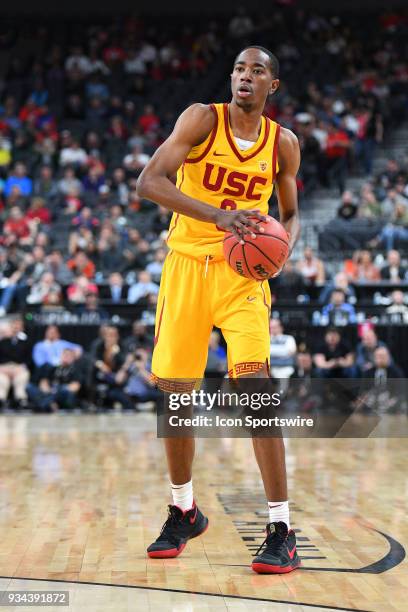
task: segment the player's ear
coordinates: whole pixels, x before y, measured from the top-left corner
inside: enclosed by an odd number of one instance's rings
[[[269,95],[271,95],[275,93],[279,87],[280,83],[279,79],[274,79],[271,84],[269,91]]]

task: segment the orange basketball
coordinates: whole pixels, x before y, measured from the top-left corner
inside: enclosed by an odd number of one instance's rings
[[[269,217],[266,222],[259,221],[258,226],[264,228],[263,232],[254,229],[255,239],[248,234],[243,237],[244,243],[242,246],[234,235],[226,231],[223,244],[225,258],[234,271],[240,275],[251,279],[260,280],[264,280],[272,277],[280,271],[285,263],[289,253],[288,235],[285,229],[276,219]]]

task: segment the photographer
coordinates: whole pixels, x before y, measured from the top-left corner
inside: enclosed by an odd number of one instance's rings
[[[149,359],[149,354],[145,349],[140,348],[135,351],[128,354],[123,365],[117,374],[116,378],[117,384],[126,384],[124,390],[132,399],[136,403],[155,402],[160,398],[161,394],[155,387],[151,379]]]
[[[30,401],[35,409],[43,411],[49,411],[56,412],[59,408],[72,410],[78,406],[78,402],[77,398],[83,382],[83,375],[78,361],[79,357],[77,352],[71,348],[66,348],[62,351],[60,364],[56,366],[45,365],[38,374],[39,378],[38,384],[30,384],[28,387],[28,393]]]
[[[126,358],[119,341],[119,333],[116,327],[107,326],[105,329],[102,342],[97,345],[94,354],[95,359],[94,364],[94,376],[97,392],[100,398],[104,400],[104,403],[113,404],[117,403],[121,405],[123,409],[130,410],[134,408],[133,403],[123,389],[126,378],[123,374],[126,370],[124,369]]]

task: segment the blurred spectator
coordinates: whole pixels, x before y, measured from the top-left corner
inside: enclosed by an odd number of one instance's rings
[[[160,122],[159,118],[155,113],[154,107],[151,105],[145,105],[143,113],[139,119],[139,125],[143,133],[145,134],[149,132],[154,132],[158,130],[160,126]]]
[[[370,252],[366,250],[356,251],[353,255],[353,259],[345,261],[345,272],[351,281],[358,282],[375,282],[380,280],[380,273],[377,267],[373,264]]]
[[[380,272],[382,280],[388,280],[394,283],[398,283],[405,280],[408,280],[408,270],[401,265],[401,260],[399,252],[396,250],[390,250],[387,254],[387,265],[382,268]]]
[[[209,340],[207,362],[205,371],[205,375],[209,377],[214,376],[218,377],[221,374],[225,374],[227,367],[227,355],[225,349],[220,343],[220,334],[216,331],[212,331]]]
[[[246,11],[245,7],[239,7],[236,11],[235,16],[231,20],[228,26],[228,32],[231,37],[236,39],[243,38],[248,35],[252,32],[254,27],[252,20]]]
[[[296,289],[300,290],[306,287],[303,275],[295,268],[294,261],[288,260],[285,265],[280,275],[275,279],[279,287],[280,288]]]
[[[101,296],[105,299],[110,299],[114,303],[119,303],[126,300],[128,295],[128,288],[124,285],[124,280],[121,274],[117,272],[114,272],[109,275],[108,281],[108,285],[101,288]]]
[[[150,273],[154,282],[160,282],[160,280],[166,255],[166,250],[158,248],[154,256],[154,260],[146,265],[146,271]]]
[[[98,194],[100,189],[105,183],[104,168],[102,164],[98,163],[91,166],[88,170],[87,174],[83,177],[82,182],[84,190],[88,196],[89,199],[92,196],[93,199]]]
[[[118,384],[125,384],[124,391],[135,403],[157,402],[163,395],[155,388],[155,384],[151,376],[151,367],[149,359],[149,354],[144,348],[139,348],[133,353],[128,354],[123,365],[116,375],[116,380]]]
[[[343,272],[338,272],[335,276],[333,280],[328,282],[322,290],[319,296],[319,304],[325,304],[330,301],[333,291],[337,289],[341,289],[344,293],[347,302],[355,303],[356,299],[356,294],[354,289],[349,283],[347,275]]]
[[[81,224],[76,231],[72,231],[69,236],[68,247],[68,252],[74,256],[79,251],[83,251],[88,255],[92,255],[96,250],[96,245],[94,235],[92,230],[87,228],[85,224]]]
[[[366,378],[374,378],[377,384],[386,382],[388,379],[397,378],[403,378],[404,376],[399,366],[394,364],[387,346],[379,346],[374,350],[373,361],[373,367],[367,370],[365,374]]]
[[[294,370],[296,351],[297,351],[296,342],[293,336],[284,333],[282,324],[279,319],[270,319],[270,365],[272,377],[280,379],[281,378],[288,378],[293,374]]]
[[[4,128],[0,128],[0,173],[4,174],[8,168],[12,158],[11,156],[12,144],[11,140],[7,137]]]
[[[342,219],[347,221],[356,217],[358,210],[358,205],[355,199],[353,192],[349,190],[345,190],[342,195],[340,206],[337,211],[337,215]]]
[[[135,145],[132,149],[131,153],[125,156],[123,163],[124,168],[133,176],[138,176],[143,168],[144,168],[150,159],[150,156],[144,153],[142,147],[139,145]]]
[[[128,297],[128,302],[131,304],[135,304],[141,299],[146,297],[150,294],[158,294],[159,289],[158,285],[152,282],[150,273],[146,271],[140,271],[138,277],[138,281],[129,288]]]
[[[56,412],[59,408],[71,410],[78,407],[78,394],[81,388],[83,381],[83,373],[79,362],[79,358],[77,352],[70,348],[64,348],[61,354],[59,365],[53,366],[46,366],[42,368],[38,375],[40,379],[38,385],[30,384],[28,388],[29,399],[35,410],[48,411]]]
[[[76,304],[84,304],[86,300],[86,296],[91,293],[98,295],[98,288],[96,284],[92,282],[84,275],[80,275],[75,278],[73,282],[67,289],[67,297],[70,302]]]
[[[167,231],[170,221],[170,216],[171,212],[167,209],[161,206],[158,206],[151,216],[151,229],[156,235],[160,235],[162,231]]]
[[[93,279],[95,272],[95,266],[84,251],[78,250],[72,258],[67,262],[67,266],[74,274],[79,275],[85,276],[89,279]]]
[[[46,207],[44,199],[39,197],[33,197],[31,203],[26,214],[26,218],[29,222],[34,221],[40,224],[49,225],[51,221],[51,215],[50,210]]]
[[[91,63],[88,57],[84,54],[81,46],[76,46],[72,48],[71,53],[67,58],[65,62],[65,70],[68,72],[74,71],[78,71],[84,75],[90,72],[91,68]]]
[[[62,148],[59,159],[60,166],[63,167],[68,166],[80,169],[84,168],[86,165],[88,160],[88,156],[85,150],[81,148],[79,142],[73,138],[69,146]]]
[[[33,195],[37,196],[44,199],[48,202],[52,202],[57,197],[58,193],[58,186],[57,182],[54,178],[52,168],[49,166],[45,165],[40,168],[40,172],[38,178],[35,179],[33,189]]]
[[[129,193],[129,189],[128,185],[126,181],[126,175],[124,169],[119,167],[114,169],[112,176],[111,184],[111,188],[112,194],[121,206],[126,206],[128,202]]]
[[[9,215],[4,225],[4,235],[5,233],[4,242],[7,244],[12,244],[17,241],[21,245],[28,245],[32,244],[35,232],[34,227],[23,215],[22,211],[17,206],[13,206],[10,210]]]
[[[81,319],[85,320],[90,324],[100,324],[101,321],[109,319],[109,315],[107,311],[100,307],[98,295],[95,292],[85,293],[85,302],[78,305],[76,312],[81,315]]]
[[[64,349],[72,349],[79,358],[81,356],[83,350],[81,346],[77,344],[61,339],[60,332],[57,326],[53,325],[49,325],[45,331],[44,340],[36,343],[33,348],[33,352],[32,356],[34,364],[38,368],[45,365],[58,366],[61,362],[61,356]]]
[[[290,378],[295,378],[306,379],[315,378],[317,375],[316,369],[314,365],[311,353],[308,351],[300,351],[296,356],[295,368]]]
[[[41,304],[45,305],[50,304],[60,303],[62,291],[60,285],[56,282],[52,273],[48,272],[44,272],[39,281],[33,284],[27,298],[27,303],[32,304]]]
[[[310,352],[306,351],[300,351],[296,357],[296,363],[294,371],[292,375],[285,400],[285,404],[289,410],[308,412],[320,406],[322,400],[319,396],[319,392],[313,387],[312,380],[317,377],[317,372]]]
[[[328,125],[328,134],[326,142],[325,156],[327,179],[330,186],[334,182],[342,194],[345,188],[345,184],[347,167],[347,157],[348,151],[351,145],[350,140],[347,134],[344,130],[337,127],[334,123],[330,122]]]
[[[6,249],[0,248],[0,287],[1,291],[0,298],[0,317],[3,317],[7,313],[11,306],[22,275],[22,267],[17,265],[17,264],[9,255]]]
[[[356,346],[356,365],[360,372],[361,376],[365,376],[368,370],[373,367],[374,361],[374,353],[377,348],[386,346],[383,342],[379,340],[375,331],[372,328],[368,327],[363,329],[360,343]]]
[[[101,344],[99,344],[95,351],[94,372],[95,382],[100,393],[103,393],[104,398],[111,406],[118,402],[125,409],[129,410],[133,408],[133,404],[123,389],[126,381],[123,370],[124,365],[126,361],[126,357],[119,343],[119,334],[117,328],[113,327],[106,327],[104,335]]]
[[[360,199],[358,210],[358,217],[366,219],[379,219],[382,215],[382,210],[381,203],[377,199],[376,195],[371,184],[366,182],[361,188]]]
[[[324,341],[314,355],[314,362],[317,368],[318,376],[325,378],[349,378],[356,375],[356,371],[354,367],[354,356],[351,347],[342,339],[338,330],[334,328],[329,328],[325,334]]]
[[[389,223],[382,230],[378,238],[378,242],[383,244],[387,251],[394,249],[396,240],[407,242],[408,240],[408,206],[404,203],[396,203]]]
[[[322,156],[320,144],[316,137],[313,134],[313,125],[311,121],[311,116],[305,113],[306,117],[299,124],[297,131],[299,139],[299,143],[301,152],[301,162],[300,173],[303,184],[303,195],[307,198],[316,187],[319,181],[319,174],[321,174],[321,164]]]
[[[90,207],[84,206],[79,214],[75,216],[72,220],[72,226],[79,228],[84,227],[89,230],[93,230],[98,227],[100,223],[97,217],[93,216],[92,211]]]
[[[315,255],[310,247],[306,247],[304,251],[304,258],[297,263],[297,269],[302,275],[304,280],[307,285],[315,285],[320,286],[324,284],[325,280],[325,271],[323,262]]]
[[[4,408],[11,388],[13,389],[14,398],[19,408],[23,408],[27,407],[27,395],[26,388],[30,378],[30,373],[27,366],[30,362],[30,345],[28,337],[24,330],[23,322],[21,318],[16,318],[2,325],[0,344],[0,408]]]
[[[132,329],[132,334],[126,338],[123,343],[123,346],[126,353],[133,353],[139,348],[144,348],[148,350],[152,350],[154,339],[153,335],[148,330],[148,326],[142,321],[137,320],[133,322]]]
[[[14,187],[18,187],[19,192],[22,196],[27,197],[31,195],[33,186],[32,181],[27,175],[27,169],[24,163],[15,163],[13,170],[9,175],[5,182],[4,189],[4,193],[7,198],[11,194]]]
[[[386,313],[391,315],[393,322],[397,321],[400,323],[408,324],[408,306],[406,302],[405,296],[403,292],[399,290],[396,290],[391,293],[392,304],[386,308]]]
[[[373,366],[366,371],[361,393],[357,403],[357,409],[365,412],[378,414],[391,413],[402,413],[406,414],[407,407],[406,392],[405,386],[401,384],[403,377],[403,372],[393,361],[389,351],[384,345],[375,349],[373,359]]]
[[[148,326],[154,327],[155,323],[155,314],[157,310],[158,294],[149,294],[146,299],[142,300],[145,302],[145,309],[142,311],[140,319],[142,322]]]
[[[55,281],[61,285],[66,285],[70,283],[74,277],[72,272],[65,263],[62,254],[60,250],[54,248],[46,258],[46,265],[45,270],[51,273],[55,279]]]
[[[82,185],[81,181],[75,176],[75,171],[72,167],[68,167],[64,169],[62,178],[58,181],[58,188],[59,192],[66,196],[71,193],[75,192],[80,194],[82,190]]]
[[[354,306],[346,302],[346,296],[344,291],[339,288],[334,288],[331,294],[330,303],[323,307],[322,311],[322,315],[327,317],[330,324],[338,326],[356,323],[356,315]]]

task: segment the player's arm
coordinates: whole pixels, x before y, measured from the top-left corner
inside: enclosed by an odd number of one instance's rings
[[[279,171],[277,175],[276,182],[280,219],[280,221],[290,236],[289,245],[291,252],[300,234],[300,227],[296,178],[300,164],[300,150],[298,140],[294,133],[285,128],[281,128],[279,143]]]
[[[139,177],[137,187],[139,196],[148,199],[173,211],[204,222],[213,223],[227,231],[231,231],[239,240],[243,234],[252,233],[250,227],[257,227],[256,222],[248,217],[254,217],[262,220],[266,218],[256,211],[225,211],[190,197],[186,195],[173,184],[171,179],[185,160],[192,148],[205,140],[214,127],[215,117],[210,107],[202,104],[194,104],[185,111],[180,116],[171,135],[157,150]]]

